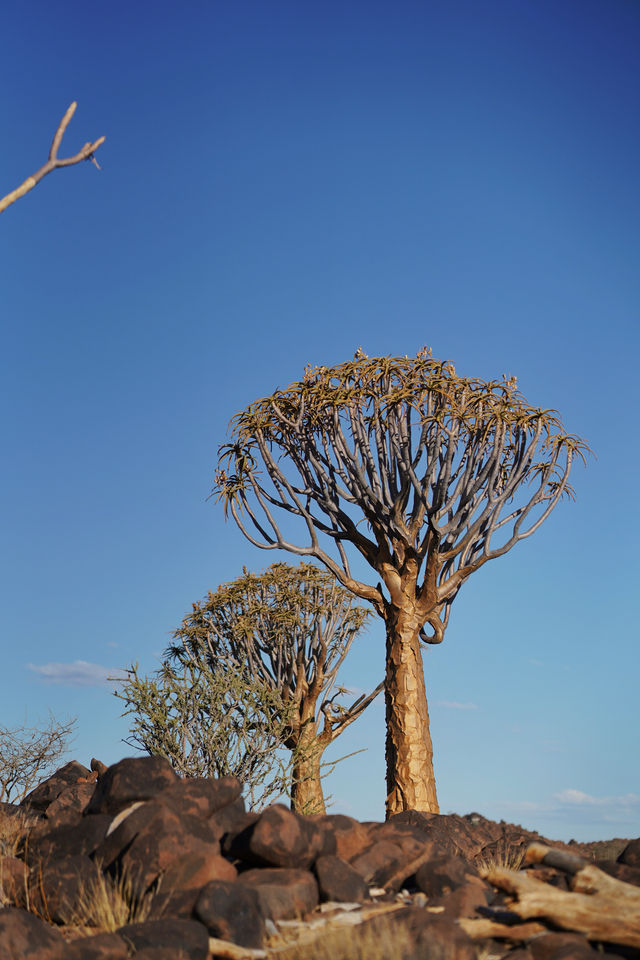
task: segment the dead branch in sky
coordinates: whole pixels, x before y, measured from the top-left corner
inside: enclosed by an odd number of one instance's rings
[[[62,159],[58,159],[58,151],[63,137],[69,123],[75,111],[78,104],[74,101],[67,110],[54,135],[49,154],[48,160],[42,167],[29,177],[18,187],[0,200],[0,213],[17,200],[33,189],[42,178],[55,169],[76,164],[84,160],[91,160],[100,169],[95,157],[95,152],[104,142],[106,138],[102,136],[94,142],[87,142],[74,156]]]

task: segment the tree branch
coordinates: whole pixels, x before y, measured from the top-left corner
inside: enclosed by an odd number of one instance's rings
[[[0,213],[31,190],[49,173],[57,168],[74,165],[84,160],[91,160],[98,169],[100,168],[95,157],[95,152],[105,141],[106,137],[102,136],[94,142],[88,142],[73,156],[62,159],[58,159],[58,153],[64,134],[77,107],[77,102],[74,101],[67,110],[54,135],[49,154],[48,161],[18,187],[0,200]]]

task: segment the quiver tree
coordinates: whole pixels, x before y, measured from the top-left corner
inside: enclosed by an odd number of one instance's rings
[[[214,491],[250,542],[265,549],[281,549],[317,559],[353,594],[370,602],[386,624],[385,702],[386,706],[387,815],[410,808],[438,812],[420,641],[435,645],[443,640],[453,601],[464,580],[489,560],[501,556],[540,527],[569,487],[569,472],[576,453],[584,459],[585,442],[566,433],[556,411],[531,407],[519,392],[513,377],[492,381],[457,376],[453,364],[434,359],[426,348],[415,357],[369,358],[359,350],[352,361],[333,367],[308,367],[302,380],[248,406],[230,422],[231,441],[220,448]],[[375,571],[371,582],[364,582],[350,564],[350,547]],[[285,517],[297,517],[306,534],[306,543],[294,543],[295,523],[281,524]]]
[[[278,562],[259,575],[245,571],[243,575],[212,592],[185,617],[166,654],[169,662],[204,668],[219,677],[240,670],[247,683],[263,685],[271,694],[271,712],[283,728],[281,742],[292,754],[291,797],[293,807],[302,812],[325,812],[321,778],[322,753],[363,711],[383,689],[382,682],[371,694],[358,697],[348,708],[340,701],[346,691],[337,684],[338,672],[352,644],[370,616],[370,611],[356,604],[352,593],[344,589],[329,572],[306,562],[295,567]],[[278,711],[276,695],[282,698],[283,709]]]
[[[180,777],[219,778],[232,774],[242,782],[250,809],[258,809],[290,792],[292,760],[281,747],[288,728],[287,723],[290,711],[280,692],[256,679],[250,680],[240,667],[214,671],[205,660],[196,661],[186,658],[183,662],[169,663],[166,659],[152,676],[140,676],[137,663],[127,668],[125,678],[112,678],[119,682],[114,694],[128,704],[123,714],[131,717],[130,735],[125,742],[150,754],[166,757]]]

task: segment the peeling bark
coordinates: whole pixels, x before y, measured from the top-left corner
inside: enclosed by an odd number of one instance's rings
[[[398,610],[395,615],[388,610],[385,696],[387,735],[386,743],[387,785],[386,816],[410,809],[431,813],[439,813],[433,766],[433,750],[430,733],[425,681],[419,639],[420,623],[414,618],[408,618],[404,610]]]

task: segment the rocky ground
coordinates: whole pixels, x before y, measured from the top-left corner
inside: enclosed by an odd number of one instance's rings
[[[74,760],[41,784],[20,805],[0,804],[0,957],[5,960],[187,960],[278,958],[282,960],[429,960],[592,960],[607,957],[640,958],[640,839],[586,844],[551,842],[516,825],[493,822],[479,815],[427,815],[408,810],[385,823],[362,823],[342,815],[303,817],[278,804],[258,814],[245,811],[238,780],[180,780],[162,757],[124,759],[110,768],[92,760],[92,771]]]

